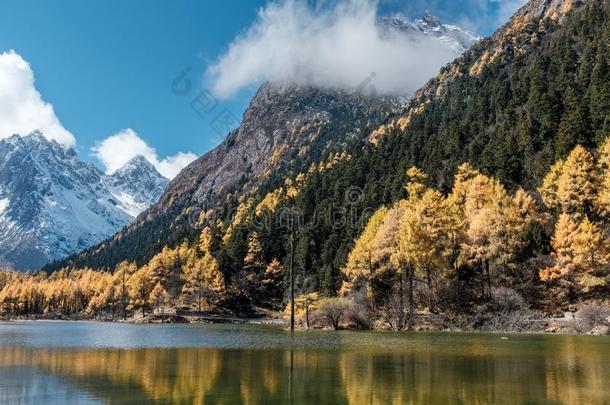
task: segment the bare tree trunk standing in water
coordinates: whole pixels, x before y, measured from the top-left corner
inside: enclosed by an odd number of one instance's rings
[[[409,294],[408,298],[409,304],[409,309],[407,325],[407,329],[410,330],[412,329],[414,321],[414,277],[412,268],[409,265],[408,274],[408,282]]]
[[[306,329],[309,329],[310,325],[309,318],[309,299],[308,294],[305,294],[305,302],[306,320]]]
[[[291,218],[290,228],[290,264],[289,268],[290,274],[290,297],[291,303],[290,324],[290,328],[293,332],[295,328],[295,291],[294,268],[294,227],[293,218]]]

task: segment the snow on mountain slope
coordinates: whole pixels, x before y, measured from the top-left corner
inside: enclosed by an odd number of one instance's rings
[[[482,38],[476,34],[461,27],[442,23],[440,19],[434,15],[430,11],[426,11],[421,18],[414,21],[410,21],[405,17],[399,14],[394,16],[389,16],[381,17],[379,23],[382,28],[385,32],[395,32],[411,36],[415,40],[420,36],[437,38],[443,44],[452,50],[458,55],[465,51]]]
[[[0,140],[0,265],[22,269],[34,269],[50,261],[62,258],[101,241],[126,225],[140,212],[158,199],[168,182],[144,158],[135,158],[111,176],[107,176],[92,164],[81,161],[72,149],[67,149],[56,142],[47,140],[38,131],[23,137],[17,135]]]
[[[128,162],[121,168],[107,177],[105,183],[111,193],[118,202],[121,209],[134,217],[146,209],[160,197],[169,181],[161,175],[151,163],[146,160],[143,156],[136,156]]]

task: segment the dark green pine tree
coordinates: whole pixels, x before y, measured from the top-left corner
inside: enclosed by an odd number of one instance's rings
[[[264,256],[263,247],[255,230],[249,236],[248,240],[247,253],[243,261],[243,270],[247,273],[255,278],[262,276],[267,264]]]
[[[588,97],[592,127],[595,128],[595,139],[598,144],[602,142],[607,136],[610,130],[610,70],[608,64],[608,49],[603,40],[598,50],[594,67],[591,74],[591,79]]]
[[[585,97],[579,97],[579,93],[573,87],[569,87],[566,91],[563,106],[563,114],[559,125],[556,144],[556,154],[557,158],[563,158],[577,145],[592,146],[592,140],[588,110],[588,106],[585,101]]]

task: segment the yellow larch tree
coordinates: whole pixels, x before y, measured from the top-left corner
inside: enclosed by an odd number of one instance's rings
[[[554,211],[560,209],[560,203],[558,195],[558,187],[559,179],[563,172],[564,160],[559,160],[550,168],[549,173],[545,177],[542,185],[538,190],[545,205],[550,209]]]
[[[449,213],[445,197],[439,192],[428,188],[417,200],[413,200],[411,208],[405,218],[406,222],[401,225],[409,227],[408,233],[409,237],[407,242],[410,246],[410,261],[414,268],[416,276],[424,279],[426,284],[429,310],[433,310],[435,297],[435,286],[439,273],[444,274],[447,266],[446,255],[450,249],[455,233],[452,227],[455,223]]]
[[[211,253],[212,237],[212,232],[208,226],[202,232],[200,237],[199,244],[200,257],[190,257],[182,266],[182,276],[184,283],[182,290],[183,299],[187,301],[194,300],[198,311],[201,312],[206,303],[211,303],[221,295],[224,290],[224,279],[219,269],[218,262]]]
[[[454,193],[458,193],[458,197],[453,197],[454,200],[460,201],[464,220],[464,240],[462,244],[459,259],[460,263],[477,267],[485,280],[488,295],[491,294],[492,282],[490,265],[501,258],[505,248],[503,236],[506,232],[506,225],[504,215],[504,210],[511,205],[511,199],[503,186],[495,179],[490,178],[480,173],[475,174],[472,171],[468,179],[458,179],[454,188]],[[483,288],[483,294],[485,294],[485,288]]]
[[[506,199],[500,207],[499,213],[501,225],[497,236],[501,245],[500,248],[499,261],[506,266],[513,266],[514,255],[522,249],[525,242],[523,238],[527,225],[533,221],[540,219],[538,208],[532,195],[521,188],[519,188],[513,197]]]
[[[557,198],[561,207],[562,211],[571,215],[577,220],[581,220],[592,212],[594,202],[596,199],[596,192],[598,179],[596,166],[592,154],[580,145],[574,148],[567,158],[562,168],[562,172],[557,181]]]
[[[358,289],[359,285],[364,282],[366,284],[368,297],[372,297],[373,293],[372,288],[372,280],[375,273],[376,259],[374,242],[380,227],[381,227],[388,212],[388,207],[382,206],[372,215],[360,237],[356,241],[354,247],[348,257],[346,265],[342,270],[345,280],[341,291],[346,292],[351,290]]]
[[[153,312],[158,311],[162,308],[170,303],[170,296],[161,283],[157,282],[150,294],[149,300],[153,307]]]
[[[578,233],[578,224],[566,213],[562,213],[555,224],[555,229],[551,240],[551,244],[554,251],[552,255],[555,262],[553,266],[542,270],[539,277],[544,281],[554,280],[571,273],[575,270],[575,254],[574,249]]]
[[[179,275],[178,256],[177,250],[171,249],[166,246],[148,262],[148,268],[154,284],[159,283],[167,290],[175,294],[177,293],[177,283]]]
[[[573,250],[575,255],[575,262],[579,267],[583,273],[592,274],[596,273],[608,263],[609,245],[607,240],[603,236],[598,226],[586,217],[580,224],[578,228],[578,232],[574,242]]]
[[[269,302],[272,306],[277,306],[281,301],[283,289],[283,282],[284,270],[280,261],[275,258],[266,266],[262,283],[264,292],[268,298]]]
[[[129,300],[129,295],[128,282],[130,277],[138,270],[136,264],[123,261],[116,268],[113,275],[113,283],[115,287],[115,296],[117,300],[117,308],[123,317],[126,317]]]
[[[372,243],[373,254],[372,255],[374,265],[381,271],[395,270],[391,265],[391,258],[398,248],[399,240],[398,236],[401,219],[407,209],[408,204],[406,200],[401,200],[388,209],[383,218],[382,222],[379,226]]]
[[[428,178],[427,174],[417,167],[413,166],[406,171],[408,182],[405,188],[407,191],[409,200],[414,201],[420,198],[427,189],[426,184]]]
[[[144,266],[137,271],[129,278],[128,287],[130,301],[129,304],[129,308],[135,311],[139,309],[142,311],[142,315],[146,315],[146,310],[150,304],[150,292],[154,286],[152,277],[148,266]]]

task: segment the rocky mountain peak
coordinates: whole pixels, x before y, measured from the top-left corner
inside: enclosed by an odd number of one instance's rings
[[[126,172],[132,172],[142,170],[156,171],[156,169],[145,157],[141,155],[137,155],[131,159],[122,167],[117,171]]]
[[[161,175],[152,163],[142,155],[138,155],[131,159],[120,168],[108,176],[112,178],[130,181],[136,180],[140,176],[144,176],[149,179],[158,179],[164,183],[169,183],[168,179]]]
[[[442,69],[439,75],[420,88],[413,96],[409,105],[403,117],[394,122],[403,127],[410,122],[411,117],[419,111],[421,107],[434,97],[442,96],[448,85],[466,69],[469,75],[476,76],[488,65],[494,63],[523,54],[537,44],[545,29],[542,21],[551,21],[557,24],[561,24],[565,17],[573,10],[581,7],[592,0],[530,0],[521,8],[501,27],[489,37],[482,40],[478,46],[474,46],[453,62]],[[386,131],[383,127],[381,132]]]
[[[135,217],[159,198],[169,183],[169,180],[161,175],[156,169],[145,157],[138,155],[130,160],[122,167],[110,175],[105,179],[105,183],[112,194],[118,202],[120,207],[131,216]]]
[[[414,40],[425,38],[434,38],[454,52],[456,56],[464,52],[481,39],[479,35],[461,27],[444,23],[435,15],[430,11],[426,11],[421,18],[413,21],[401,14],[380,17],[378,24],[381,30],[384,35],[404,35]]]
[[[107,176],[91,163],[81,161],[74,150],[46,138],[38,130],[25,136],[14,135],[0,141],[0,265],[25,269],[36,268],[52,260],[61,258],[103,240],[130,222],[136,215],[158,199],[168,182],[149,163],[139,159],[134,159],[114,176]]]
[[[440,18],[433,14],[434,13],[430,10],[426,10],[423,14],[419,21],[421,21],[421,23],[426,24],[431,27],[440,27],[442,24]]]

